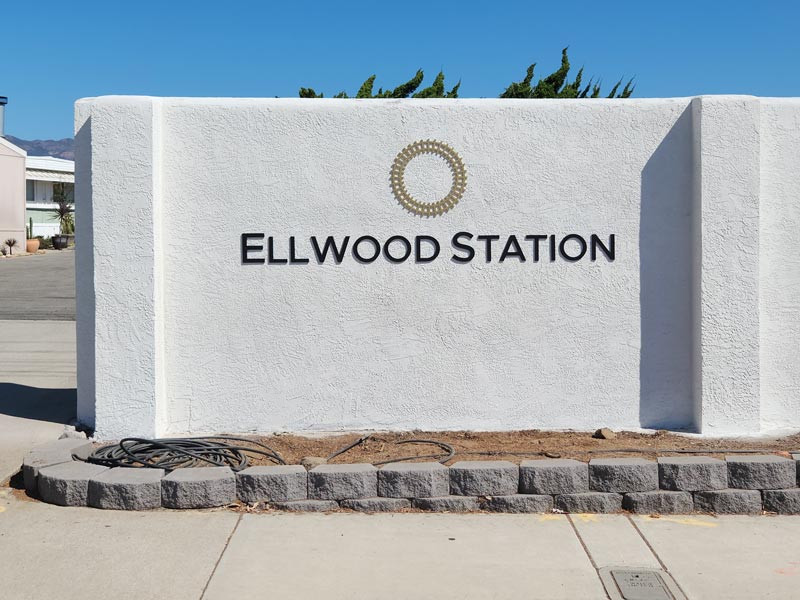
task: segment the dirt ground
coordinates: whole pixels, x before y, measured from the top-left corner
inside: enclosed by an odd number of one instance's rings
[[[800,451],[800,434],[774,439],[702,439],[662,431],[651,434],[627,432],[617,432],[615,439],[598,439],[590,432],[561,432],[530,430],[513,432],[437,432],[371,433],[367,439],[328,461],[332,463],[375,463],[388,462],[403,457],[414,456],[416,461],[436,459],[447,455],[446,451],[433,444],[397,443],[415,439],[435,440],[451,446],[456,453],[446,464],[461,460],[482,460],[501,459],[518,463],[522,460],[540,458],[572,458],[585,461],[596,457],[636,456],[652,459],[657,457],[681,454],[685,451],[721,458],[729,451],[768,453],[780,453],[788,457],[788,451]],[[313,456],[326,458],[367,434],[352,434],[321,437],[305,437],[285,434],[252,438],[278,452],[288,464],[298,464],[303,457]],[[272,464],[267,458],[254,456],[250,464]]]

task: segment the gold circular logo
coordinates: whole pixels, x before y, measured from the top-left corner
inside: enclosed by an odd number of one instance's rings
[[[434,216],[441,215],[449,211],[459,202],[466,188],[467,176],[463,162],[457,152],[447,144],[436,140],[421,140],[412,143],[402,149],[395,159],[391,169],[390,181],[393,194],[398,202],[409,211],[420,216]],[[433,154],[438,156],[446,162],[451,172],[452,178],[452,183],[449,193],[443,198],[436,202],[422,202],[414,198],[406,188],[404,178],[406,168],[413,159],[422,154]]]

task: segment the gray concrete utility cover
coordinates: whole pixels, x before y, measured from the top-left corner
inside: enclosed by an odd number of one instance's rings
[[[673,596],[668,590],[662,579],[656,572],[647,570],[627,570],[615,569],[610,572],[624,600],[673,600]]]

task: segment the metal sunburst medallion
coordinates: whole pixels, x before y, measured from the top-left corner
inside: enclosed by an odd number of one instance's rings
[[[466,188],[467,176],[463,161],[456,151],[446,143],[435,140],[420,140],[410,144],[401,150],[395,159],[391,169],[390,180],[392,192],[399,204],[412,213],[421,216],[431,217],[441,215],[452,209],[462,197]],[[405,185],[404,177],[406,168],[413,159],[422,154],[435,154],[444,160],[450,169],[452,177],[452,183],[449,193],[436,202],[423,202],[416,199],[409,193]]]

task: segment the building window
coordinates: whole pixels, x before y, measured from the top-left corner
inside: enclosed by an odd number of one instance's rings
[[[34,202],[34,180],[26,180],[26,202]]]
[[[74,183],[65,182],[63,183],[57,183],[53,184],[53,189],[52,193],[53,195],[52,202],[58,202],[61,200],[65,201],[70,204],[74,203]]]

